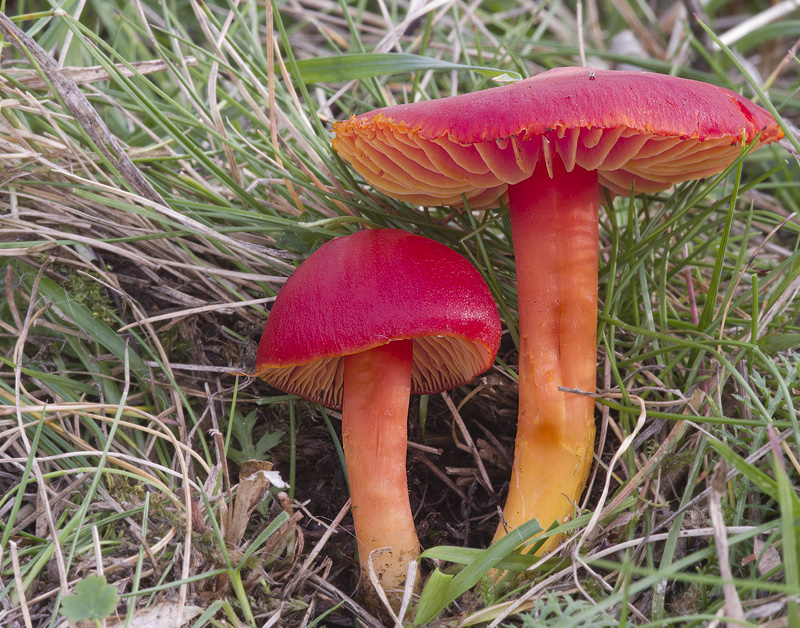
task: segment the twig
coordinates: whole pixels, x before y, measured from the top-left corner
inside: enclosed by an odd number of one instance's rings
[[[441,393],[441,394],[453,416],[465,441],[467,448],[472,454],[480,473],[482,481],[489,492],[495,497],[495,493],[484,464],[467,428],[462,419],[459,412],[447,393]]]
[[[744,611],[736,587],[732,582],[733,578],[730,561],[727,531],[722,512],[721,497],[725,493],[726,475],[724,463],[719,463],[715,466],[711,481],[711,491],[708,498],[709,512],[713,527],[713,534],[717,552],[720,577],[724,581],[722,585],[725,599],[724,615],[734,620],[728,623],[729,628],[745,624]]]
[[[103,558],[99,534],[96,525],[91,526],[91,533],[95,558],[97,575],[104,576],[104,571]]]
[[[776,4],[772,4],[768,9],[764,10],[741,22],[718,37],[726,46],[732,46],[743,38],[755,31],[768,25],[795,11],[798,7],[798,2],[795,0],[785,0]],[[715,44],[714,48],[718,50],[719,46]]]
[[[89,67],[62,67],[59,71],[63,76],[77,85],[81,85],[110,80],[111,76],[106,68],[102,66],[93,66]],[[123,64],[115,64],[116,71],[122,76],[129,77],[154,73],[164,71],[168,65],[161,59],[152,60],[130,63],[130,67]],[[5,77],[13,79],[29,90],[45,90],[49,87],[47,83],[36,70],[13,70],[5,73]],[[188,56],[185,60],[188,65],[197,65],[197,58]]]
[[[9,540],[9,549],[11,557],[12,567],[18,596],[20,601],[20,606],[25,622],[26,628],[33,628],[33,626],[25,594],[25,587],[21,572],[16,542]]]
[[[380,555],[385,551],[384,548],[376,548],[371,551],[367,563],[367,575],[385,610],[392,620],[394,624],[394,628],[403,628],[403,625],[394,610],[378,577],[373,564],[373,555]]]
[[[342,601],[345,607],[354,613],[360,622],[364,624],[367,628],[385,628],[382,624],[378,622],[362,607],[351,598],[319,576],[315,575],[311,575],[308,580],[317,586],[323,592],[332,598]]]
[[[430,470],[465,502],[468,501],[467,495],[440,469],[421,452],[415,452],[414,457],[420,461]]]
[[[338,531],[338,527],[345,515],[349,513],[351,505],[350,499],[348,499],[339,512],[336,517],[329,525],[315,517],[301,505],[301,509],[305,512],[310,519],[315,521],[325,527],[325,531],[296,573],[289,584],[285,587],[284,592],[285,597],[289,597],[293,591],[303,580],[306,573],[310,572],[312,564],[332,535]]]

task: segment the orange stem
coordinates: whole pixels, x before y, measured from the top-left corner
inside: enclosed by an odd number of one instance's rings
[[[595,392],[598,252],[598,174],[577,167],[567,173],[560,160],[553,160],[551,176],[541,161],[530,178],[509,188],[509,203],[517,273],[520,336],[519,385],[519,413],[513,470],[504,516],[509,531],[535,517],[545,531],[555,522],[563,522],[570,518],[583,491],[591,465],[594,439],[594,402],[592,398],[558,391],[559,387],[575,388],[588,392]],[[551,537],[539,552],[551,550],[560,539]],[[505,535],[501,524],[495,539]]]
[[[367,566],[370,559],[383,588],[392,602],[398,605],[403,591],[408,562],[417,558],[420,550],[409,501],[406,470],[407,426],[412,364],[412,340],[400,340],[361,353],[346,356],[344,362],[344,391],[342,415],[343,445],[351,496],[353,514],[365,595],[375,608],[377,597],[368,582]]]

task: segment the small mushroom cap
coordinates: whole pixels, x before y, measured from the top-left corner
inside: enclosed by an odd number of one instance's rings
[[[273,305],[258,348],[255,374],[277,388],[338,409],[342,404],[343,357],[398,340],[413,339],[412,394],[436,393],[467,383],[491,366],[499,346],[501,326],[494,300],[481,275],[467,259],[439,242],[395,229],[366,230],[329,241],[307,258],[284,284]]]
[[[516,83],[453,97],[378,109],[336,124],[333,147],[367,182],[390,196],[422,205],[463,205],[462,193],[472,208],[493,206],[509,186],[528,178],[540,161],[549,169],[556,154],[570,172],[576,164],[587,170],[598,170],[599,182],[617,193],[661,191],[680,181],[702,178],[720,172],[739,156],[742,146],[758,138],[759,145],[779,139],[784,135],[771,114],[730,90],[702,82],[647,72],[557,68]]]

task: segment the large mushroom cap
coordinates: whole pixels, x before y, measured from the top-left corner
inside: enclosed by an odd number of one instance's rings
[[[343,357],[402,339],[413,339],[412,394],[437,393],[466,383],[491,366],[499,345],[501,327],[494,300],[480,274],[464,257],[438,242],[396,229],[366,230],[328,242],[306,259],[284,285],[274,303],[261,338],[256,361],[256,374],[277,388],[335,408],[341,408]]]
[[[587,170],[598,170],[599,182],[617,193],[656,192],[683,180],[696,179],[720,172],[738,156],[743,146],[759,135],[760,145],[784,136],[771,114],[728,89],[691,80],[645,72],[557,68],[513,84],[449,98],[377,109],[335,125],[334,148],[372,185],[390,196],[422,205],[462,205],[462,193],[473,208],[493,206],[509,186],[529,177],[540,160],[550,170],[553,157],[558,155],[569,172],[576,164]]]

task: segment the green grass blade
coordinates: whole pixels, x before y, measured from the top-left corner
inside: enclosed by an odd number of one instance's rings
[[[415,625],[422,625],[433,620],[455,599],[476,585],[485,574],[498,566],[503,559],[542,530],[535,519],[524,524],[499,540],[487,549],[481,552],[461,571],[454,577],[442,573],[437,569],[431,577],[420,598],[414,622]]]
[[[406,73],[428,71],[471,71],[495,79],[514,81],[522,79],[519,73],[482,66],[462,64],[415,54],[391,53],[351,53],[335,56],[297,60],[297,66],[304,82],[309,83],[344,81]]]

